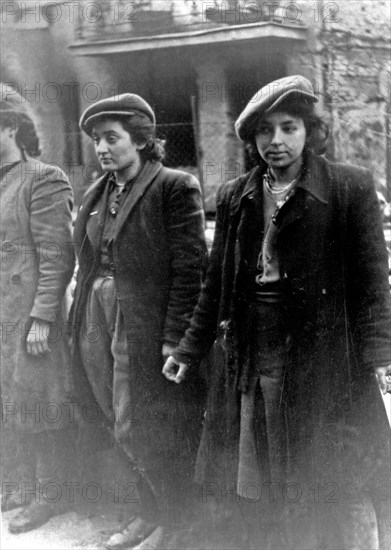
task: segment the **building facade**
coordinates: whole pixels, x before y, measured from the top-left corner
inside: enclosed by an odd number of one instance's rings
[[[159,137],[166,139],[167,164],[189,170],[199,176],[204,190],[206,212],[214,213],[214,193],[220,184],[246,171],[249,165],[243,146],[234,133],[234,121],[247,102],[260,87],[277,78],[299,73],[311,80],[319,97],[321,107],[330,121],[331,135],[326,154],[332,159],[355,163],[372,169],[379,188],[384,187],[389,200],[391,195],[390,136],[390,28],[390,5],[388,1],[362,0],[313,1],[209,0],[103,0],[7,2],[2,2],[2,80],[14,85],[35,107],[44,139],[44,160],[59,164],[69,173],[78,197],[98,171],[92,145],[78,130],[78,118],[83,109],[98,99],[127,91],[138,93],[147,99],[156,111]]]

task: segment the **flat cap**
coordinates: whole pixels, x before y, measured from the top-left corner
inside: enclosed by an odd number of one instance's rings
[[[150,105],[139,95],[130,93],[122,94],[100,100],[90,106],[85,110],[80,119],[79,125],[82,130],[89,135],[91,134],[93,124],[99,117],[107,115],[124,116],[132,116],[137,114],[141,114],[148,117],[155,126],[156,120],[155,115]]]
[[[238,136],[241,140],[247,140],[253,137],[254,127],[254,121],[260,117],[263,113],[269,113],[290,96],[296,96],[298,101],[302,101],[307,103],[311,102],[313,103],[318,101],[310,81],[301,75],[292,75],[294,76],[285,77],[274,81],[261,88],[250,100],[238,118],[235,124],[235,129]]]
[[[32,115],[30,107],[28,101],[19,94],[16,90],[11,84],[7,83],[0,82],[0,114],[3,115],[10,113],[20,116],[26,115],[31,117]]]

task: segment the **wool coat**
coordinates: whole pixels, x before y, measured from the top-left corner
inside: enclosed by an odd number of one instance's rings
[[[66,340],[66,313],[64,305],[64,296],[73,272],[74,260],[72,241],[72,220],[71,216],[73,200],[72,188],[64,172],[57,167],[48,165],[35,159],[28,158],[3,173],[0,189],[1,218],[0,225],[2,247],[1,254],[1,390],[7,425],[14,426],[24,431],[39,432],[48,429],[60,429],[69,422],[69,408],[71,389],[70,357]],[[50,352],[37,356],[26,354],[26,340],[33,317],[50,323],[48,342]]]
[[[143,470],[163,470],[168,461],[174,463],[195,454],[199,439],[201,420],[204,408],[202,383],[196,374],[184,387],[168,382],[162,375],[162,344],[166,343],[175,346],[186,330],[199,294],[206,260],[206,249],[201,191],[198,181],[189,174],[164,167],[160,162],[147,161],[121,206],[112,242],[112,264],[120,309],[123,314],[129,354],[130,386],[129,443],[136,461]],[[103,231],[105,211],[96,212],[95,204],[106,188],[110,174],[105,174],[86,192],[75,225],[74,237],[79,266],[72,317],[74,341],[74,372],[79,390],[78,401],[86,406],[95,400],[84,372],[80,354],[79,344],[83,336],[80,332],[88,295],[100,264],[100,251],[93,248],[86,232],[86,224],[93,211],[99,218],[99,225]],[[106,421],[101,414],[102,426]]]
[[[331,484],[339,496],[353,486],[360,489],[374,483],[385,488],[389,487],[390,434],[385,410],[375,376],[374,367],[391,364],[391,325],[390,296],[387,277],[387,257],[378,204],[371,174],[368,170],[333,162],[306,152],[303,176],[293,196],[280,210],[276,218],[279,266],[291,343],[286,362],[286,372],[281,404],[287,421],[289,475],[302,483],[300,491],[309,491],[313,484]],[[256,258],[261,246],[264,232],[262,178],[267,166],[262,163],[247,174],[222,186],[218,191],[216,233],[205,283],[189,329],[174,354],[176,358],[193,366],[213,346],[213,364],[206,417],[197,464],[197,480],[204,484],[236,484],[239,454],[240,414],[240,394],[247,391],[249,377],[248,342],[250,310],[254,296],[249,292],[255,275]]]

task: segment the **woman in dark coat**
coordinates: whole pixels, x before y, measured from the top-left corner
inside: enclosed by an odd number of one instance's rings
[[[322,538],[327,529],[324,514],[329,507],[339,523],[342,548],[378,548],[379,538],[374,502],[388,497],[390,452],[389,427],[378,384],[384,393],[390,389],[391,359],[391,318],[387,271],[387,257],[378,204],[371,173],[363,168],[333,163],[311,152],[311,146],[321,135],[324,126],[314,112],[315,97],[310,82],[299,75],[274,81],[257,92],[236,122],[237,133],[258,155],[258,165],[245,175],[220,187],[218,192],[216,232],[207,277],[188,331],[162,371],[169,380],[180,383],[214,344],[214,359],[206,418],[197,464],[197,478],[207,495],[234,488],[243,503],[274,504],[285,503],[293,520],[286,542],[289,548],[303,548],[294,534],[308,536],[311,528],[319,538],[315,544],[328,545]],[[261,531],[269,535],[271,527],[257,519]],[[308,521],[307,529],[299,522],[302,512]]]
[[[3,444],[3,454],[9,453],[16,440],[17,454],[12,465],[21,464],[16,470],[23,472],[21,480],[2,479],[10,483],[2,499],[2,510],[29,504],[9,524],[10,532],[18,533],[32,529],[44,523],[52,516],[63,512],[70,501],[62,490],[62,483],[70,481],[69,465],[72,452],[71,421],[69,410],[71,392],[70,359],[67,343],[64,338],[66,314],[63,301],[67,286],[73,273],[74,259],[71,232],[72,190],[68,179],[60,169],[36,160],[40,154],[39,141],[33,119],[25,100],[5,83],[1,88],[0,112],[1,116],[1,184],[0,188],[2,257],[1,266],[1,384]]]
[[[75,225],[74,238],[79,267],[72,318],[75,342],[74,363],[76,376],[81,377],[79,387],[91,390],[84,397],[84,404],[96,401],[102,413],[101,418],[131,463],[139,478],[140,490],[150,493],[149,506],[143,498],[139,517],[134,518],[122,532],[115,534],[105,546],[113,549],[147,544],[149,548],[168,547],[169,530],[183,528],[186,497],[190,494],[192,474],[199,440],[203,405],[202,385],[196,376],[182,387],[173,387],[161,374],[162,365],[184,334],[198,298],[206,257],[202,200],[199,182],[189,174],[164,167],[160,161],[163,155],[162,143],[155,138],[155,115],[146,101],[134,94],[123,94],[94,103],[82,114],[81,127],[94,141],[96,153],[105,173],[85,194]]]

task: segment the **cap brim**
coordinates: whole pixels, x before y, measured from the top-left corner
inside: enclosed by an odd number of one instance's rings
[[[132,116],[136,114],[136,111],[125,111],[121,110],[123,111],[104,111],[94,114],[90,116],[80,125],[82,129],[88,133],[88,130],[93,122],[97,119],[100,118],[114,116]]]

